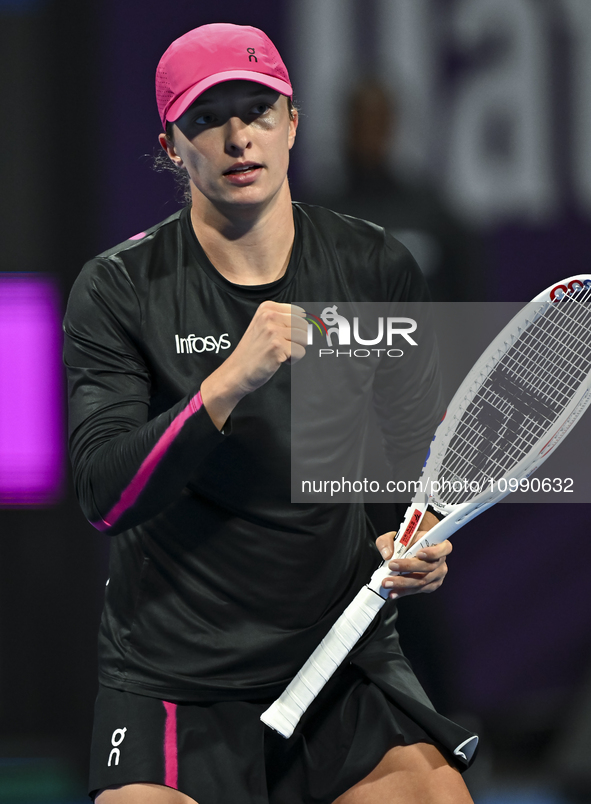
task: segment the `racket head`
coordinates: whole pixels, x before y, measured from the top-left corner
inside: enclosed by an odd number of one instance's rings
[[[541,465],[570,431],[591,402],[591,274],[578,274],[557,282],[539,294],[510,321],[482,354],[459,387],[434,435],[413,503],[429,506],[444,517],[464,505],[483,510],[511,492],[506,483],[499,487],[499,479],[511,480],[527,477]]]

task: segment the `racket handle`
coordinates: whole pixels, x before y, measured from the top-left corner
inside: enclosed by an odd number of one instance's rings
[[[286,738],[291,736],[301,717],[367,629],[384,603],[384,599],[366,586],[357,595],[345,610],[319,645],[282,694],[260,717],[263,722]]]

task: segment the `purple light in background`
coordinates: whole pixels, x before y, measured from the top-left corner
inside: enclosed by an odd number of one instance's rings
[[[53,504],[61,497],[64,475],[65,450],[63,428],[60,297],[54,281],[45,275],[0,273],[0,507]]]

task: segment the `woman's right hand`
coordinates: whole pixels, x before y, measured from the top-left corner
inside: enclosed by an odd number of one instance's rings
[[[304,310],[296,305],[264,301],[258,308],[248,328],[232,353],[217,370],[204,380],[201,386],[201,395],[205,408],[217,428],[221,429],[236,405],[243,397],[265,384],[277,371],[283,363],[295,363],[304,356],[307,339],[307,324]]]

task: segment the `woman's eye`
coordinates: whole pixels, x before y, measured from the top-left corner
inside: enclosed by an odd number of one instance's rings
[[[209,125],[213,123],[215,119],[214,115],[206,113],[202,114],[195,118],[195,123],[200,126]]]
[[[261,103],[253,107],[252,111],[257,115],[261,115],[268,111],[270,107],[269,104]]]

